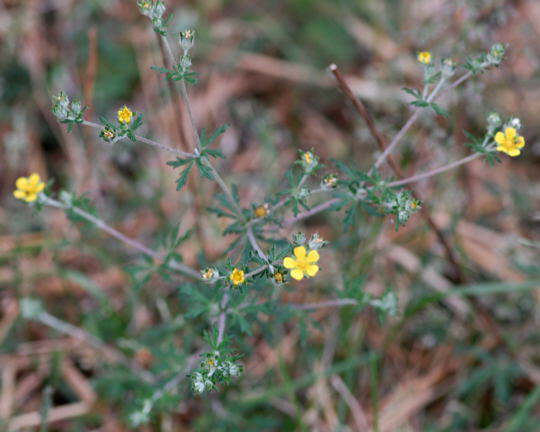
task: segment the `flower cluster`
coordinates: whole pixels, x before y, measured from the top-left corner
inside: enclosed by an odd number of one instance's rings
[[[396,229],[400,226],[406,224],[410,217],[421,209],[421,205],[420,201],[413,197],[410,191],[403,190],[394,194],[390,194],[385,204],[387,213],[395,216]]]
[[[126,137],[135,142],[135,132],[142,124],[142,114],[138,115],[125,105],[117,111],[117,123],[112,123],[104,118],[100,118],[104,126],[100,132],[100,136],[105,142],[113,143]]]
[[[194,392],[200,394],[211,390],[215,388],[217,384],[229,382],[231,378],[235,378],[241,375],[243,369],[242,365],[237,362],[236,359],[229,354],[216,350],[211,352],[203,354],[199,366],[191,375],[191,383]]]
[[[474,74],[482,73],[488,68],[493,66],[498,67],[504,59],[506,49],[504,45],[499,43],[493,45],[487,53],[483,53],[474,57],[469,57],[464,67],[470,71]]]
[[[21,177],[17,179],[15,184],[16,188],[13,192],[14,197],[25,202],[30,203],[36,201],[38,197],[45,187],[45,184],[37,173],[33,173],[28,177]]]
[[[166,35],[167,25],[170,18],[164,19],[163,17],[166,10],[165,3],[161,0],[139,0],[137,4],[141,13],[149,18],[152,22],[153,27],[156,32],[162,35]]]
[[[71,131],[72,125],[76,123],[83,123],[83,114],[87,107],[84,107],[80,101],[76,100],[71,101],[67,95],[61,91],[52,98],[53,102],[52,112],[58,119],[62,123],[69,124],[68,130]]]
[[[185,55],[187,55],[194,44],[194,39],[195,35],[193,30],[189,29],[186,30],[180,33],[179,38],[179,43]]]
[[[189,51],[194,45],[195,39],[193,30],[189,29],[180,33],[179,40],[179,44],[182,51],[182,54],[178,63],[172,66],[172,69],[161,67],[152,66],[152,69],[160,73],[165,74],[168,79],[175,81],[184,81],[191,84],[197,83],[197,73],[191,70],[192,60]]]
[[[319,165],[319,158],[311,151],[307,151],[305,152],[301,152],[300,159],[300,164],[304,170],[306,174],[311,174],[316,170]]]
[[[337,186],[338,182],[338,178],[335,174],[331,173],[331,174],[326,175],[321,182],[321,188],[328,190],[333,189]]]

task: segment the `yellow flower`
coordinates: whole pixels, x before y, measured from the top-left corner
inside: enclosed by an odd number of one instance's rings
[[[524,137],[517,135],[516,129],[512,127],[507,127],[504,132],[505,133],[499,131],[495,136],[495,141],[498,145],[496,150],[505,153],[512,157],[520,155],[520,149],[524,147],[525,143]]]
[[[311,152],[305,152],[303,156],[305,161],[307,164],[311,164],[313,161],[313,156]]]
[[[274,275],[274,280],[278,283],[280,284],[283,283],[284,280],[283,275],[281,272],[276,272]]]
[[[127,124],[131,123],[132,119],[133,113],[127,106],[124,106],[123,108],[118,111],[118,121],[121,123]]]
[[[13,194],[15,198],[28,202],[28,203],[33,202],[36,200],[39,194],[45,187],[45,183],[41,181],[39,174],[34,173],[27,177],[21,177],[16,180],[16,190],[14,190]]]
[[[237,286],[245,282],[245,275],[244,271],[237,268],[234,268],[232,272],[230,273],[229,278],[233,285]]]
[[[428,51],[423,51],[419,53],[418,54],[417,58],[419,62],[420,62],[427,65],[427,64],[431,63],[431,53]]]
[[[268,204],[264,204],[255,208],[254,213],[257,218],[261,218],[266,216],[268,213],[268,208],[269,208]]]
[[[304,276],[309,276],[311,277],[316,275],[319,269],[318,265],[314,264],[319,261],[319,253],[315,250],[311,250],[307,252],[305,246],[299,246],[293,249],[295,258],[291,257],[285,257],[283,261],[284,267],[291,270],[291,277],[297,280],[302,280]]]

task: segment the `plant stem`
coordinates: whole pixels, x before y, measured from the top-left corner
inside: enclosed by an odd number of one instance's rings
[[[401,186],[412,183],[417,182],[424,179],[432,177],[439,174],[453,169],[459,166],[467,163],[471,161],[476,159],[482,155],[481,153],[475,153],[468,156],[457,161],[453,162],[449,164],[429,171],[424,173],[414,175],[410,177],[396,181],[388,183],[387,186],[390,187],[394,187]]]
[[[49,197],[46,197],[44,203],[51,206],[64,210],[70,210],[90,222],[116,239],[121,241],[135,249],[154,259],[159,261],[163,259],[162,255],[156,251],[149,248],[138,241],[126,236],[117,230],[108,225],[102,220],[79,208],[74,206],[70,207],[60,202]],[[194,279],[200,280],[201,278],[200,274],[194,269],[184,264],[177,261],[170,261],[168,264],[171,268],[180,272]]]
[[[191,158],[195,156],[194,154],[185,152],[160,143],[141,136],[135,135],[135,137],[138,141],[159,149],[168,152],[179,155],[184,158]],[[90,127],[97,129],[103,129],[104,126],[100,124],[84,120],[81,124]]]
[[[196,153],[200,154],[202,147],[199,133],[196,125],[190,100],[185,82],[181,80],[180,87],[180,94],[184,103],[185,104],[192,130],[196,145]],[[241,209],[234,199],[234,198],[230,190],[218,172],[213,166],[207,157],[202,157],[201,160],[211,171],[216,181],[222,190],[226,195],[235,209],[240,219],[245,222]],[[166,36],[162,36],[161,38],[170,62],[173,64],[177,64],[176,59],[173,53],[168,40]]]
[[[330,300],[319,302],[303,304],[286,304],[294,309],[301,310],[315,310],[323,308],[332,307],[340,307],[350,305],[357,305],[358,301],[354,299],[344,298],[342,299]]]
[[[404,178],[403,174],[401,170],[390,154],[391,148],[396,146],[397,144],[416,120],[421,111],[417,109],[404,126],[397,134],[389,145],[383,135],[378,130],[372,117],[359,98],[355,97],[351,89],[341,75],[335,64],[330,67],[340,86],[344,92],[351,100],[360,115],[364,120],[375,139],[379,147],[383,152],[375,164],[376,169],[385,159],[398,178]],[[448,260],[453,268],[458,279],[463,280],[464,277],[452,247],[442,231],[434,221],[429,211],[427,206],[421,207],[421,213],[427,223],[432,229],[440,243],[445,251]],[[443,76],[439,81],[432,93],[427,97],[427,102],[434,100],[438,93],[442,88],[446,80]],[[418,197],[418,193],[413,190],[413,196]]]
[[[422,108],[416,108],[413,114],[404,125],[393,138],[390,143],[376,161],[373,168],[378,168],[385,160],[395,148],[408,131],[416,121],[419,117],[422,111]],[[444,78],[441,78],[437,85],[426,100],[427,103],[434,101],[442,87],[446,81]]]
[[[265,261],[266,263],[270,264],[269,260],[265,253],[264,253],[259,245],[253,232],[252,225],[248,226],[246,231],[248,239],[250,243],[253,248],[257,253],[261,259]]]
[[[194,222],[195,229],[202,249],[205,255],[209,256],[209,251],[204,230],[202,226],[202,217],[200,216],[204,207],[201,196],[198,192],[198,182],[196,177],[190,177],[188,180],[188,188],[193,198]],[[176,120],[180,136],[186,151],[190,148],[184,129],[183,112],[177,88],[171,80],[167,80],[171,96],[178,107],[179,112],[179,116]],[[176,60],[166,36],[156,34],[160,47],[164,65],[171,68],[177,64]],[[200,141],[192,114],[190,105],[185,91],[185,84],[182,82],[180,94],[187,108],[190,120],[197,145],[194,152],[194,156],[200,155]]]

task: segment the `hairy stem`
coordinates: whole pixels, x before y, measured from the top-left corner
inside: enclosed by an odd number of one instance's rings
[[[44,203],[51,206],[64,210],[70,210],[86,220],[92,223],[97,227],[117,239],[148,256],[158,261],[163,259],[163,255],[158,252],[149,248],[138,241],[126,236],[117,230],[108,225],[104,221],[81,209],[75,206],[68,206],[58,201],[48,197],[46,197]],[[201,278],[200,274],[194,269],[184,264],[177,261],[170,261],[168,264],[171,268],[180,272],[185,275],[195,279],[200,280]]]
[[[185,152],[160,143],[141,136],[135,135],[136,140],[156,148],[170,153],[176,154],[184,158],[191,158],[195,156],[194,154]],[[100,130],[104,128],[104,126],[100,124],[84,120],[81,124],[85,126],[91,127],[96,129],[100,129]]]

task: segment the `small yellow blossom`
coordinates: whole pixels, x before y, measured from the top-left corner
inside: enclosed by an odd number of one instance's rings
[[[294,248],[293,252],[295,257],[285,257],[283,261],[284,267],[291,270],[290,275],[296,280],[302,280],[306,276],[315,276],[319,270],[317,263],[319,259],[319,253],[315,250],[311,250],[307,252],[305,246],[299,246]]]
[[[281,272],[276,272],[274,275],[274,280],[278,283],[280,284],[283,283],[284,280],[283,275]]]
[[[303,157],[305,161],[307,164],[311,164],[313,161],[313,156],[311,152],[305,152],[303,155]]]
[[[15,198],[28,202],[28,203],[33,202],[36,200],[39,194],[45,187],[45,183],[41,181],[39,174],[34,173],[27,177],[21,177],[16,180],[16,190],[14,190],[13,194]]]
[[[525,143],[524,137],[517,135],[516,129],[512,127],[507,127],[504,132],[505,133],[499,131],[495,136],[495,141],[498,145],[496,149],[501,152],[505,153],[512,157],[518,156],[521,152],[520,149],[524,147]]]
[[[428,51],[423,51],[419,53],[418,54],[417,58],[419,62],[427,65],[427,64],[431,63],[431,53]]]
[[[245,281],[245,275],[244,271],[237,268],[234,268],[232,272],[230,274],[229,278],[233,285],[237,286],[244,283]]]
[[[123,107],[123,108],[118,111],[118,120],[120,123],[129,124],[131,123],[133,115],[133,112],[126,106]]]
[[[269,208],[268,204],[264,204],[264,205],[259,206],[254,209],[254,213],[257,218],[261,218],[267,216]]]

